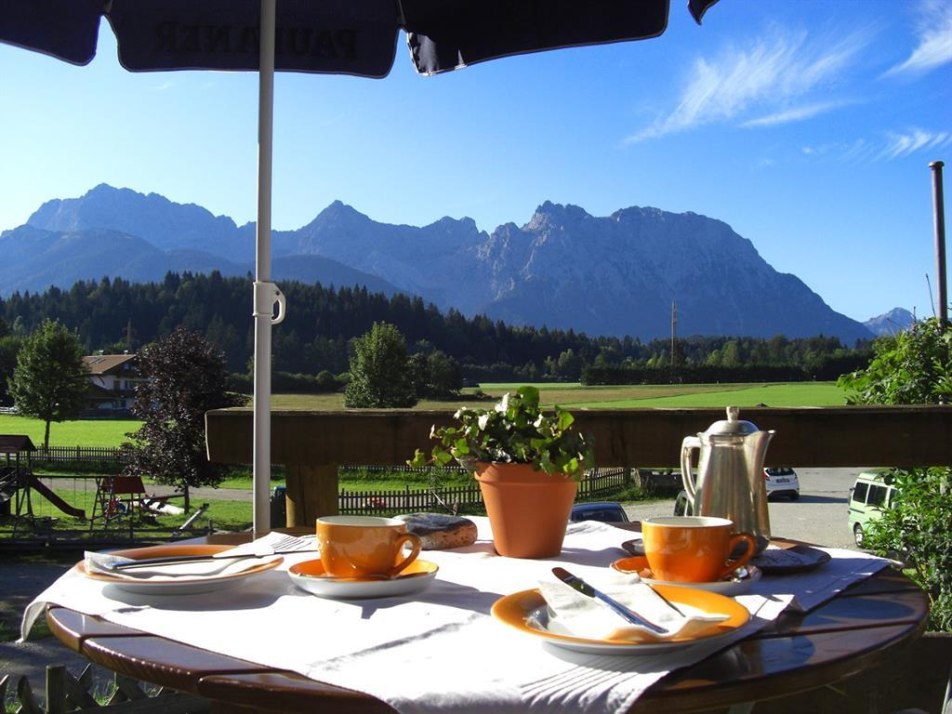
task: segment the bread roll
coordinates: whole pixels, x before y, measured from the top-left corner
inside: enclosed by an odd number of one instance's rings
[[[424,550],[435,550],[455,548],[470,545],[475,542],[477,535],[477,526],[467,518],[436,513],[414,513],[395,516],[406,523],[408,531],[420,537]]]

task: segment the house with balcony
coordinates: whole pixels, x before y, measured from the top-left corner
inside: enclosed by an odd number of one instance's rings
[[[96,354],[83,357],[88,373],[90,383],[87,408],[83,416],[89,417],[126,417],[130,415],[135,396],[136,385],[143,381],[136,368],[136,354]]]

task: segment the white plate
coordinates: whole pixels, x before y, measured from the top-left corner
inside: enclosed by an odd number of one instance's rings
[[[551,612],[540,591],[536,589],[518,592],[497,600],[492,607],[492,614],[494,618],[523,632],[540,638],[545,643],[561,648],[589,654],[640,655],[656,654],[722,638],[746,624],[750,617],[748,610],[733,600],[718,594],[692,588],[657,586],[660,593],[686,611],[727,614],[728,620],[712,624],[703,636],[675,635],[670,640],[659,641],[646,632],[642,641],[591,639],[580,637],[568,631]]]
[[[320,597],[335,599],[350,599],[392,597],[411,594],[425,589],[435,577],[439,567],[433,562],[417,559],[401,573],[393,578],[380,580],[368,579],[335,578],[326,574],[320,559],[297,563],[288,569],[288,574],[295,586]]]
[[[73,569],[91,579],[99,581],[128,593],[151,595],[189,595],[216,591],[237,585],[252,577],[259,575],[276,567],[284,560],[280,556],[271,559],[258,561],[237,572],[222,573],[196,576],[184,576],[165,579],[140,580],[124,575],[112,575],[107,573],[87,571],[84,561],[77,563]],[[214,545],[163,545],[159,546],[111,551],[111,554],[131,558],[147,558],[172,556],[213,555],[230,549],[234,546]]]
[[[651,577],[646,558],[642,556],[632,556],[613,561],[612,566],[615,570],[624,573],[635,573],[639,575],[642,581],[653,586],[658,585],[674,586],[695,588],[728,596],[735,596],[747,592],[753,584],[761,579],[762,571],[755,566],[747,565],[744,576],[732,578],[714,582],[694,583],[672,582],[655,579]]]

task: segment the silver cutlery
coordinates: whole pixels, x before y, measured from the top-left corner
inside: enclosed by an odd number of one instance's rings
[[[269,544],[261,546],[253,551],[230,553],[183,555],[136,559],[125,559],[114,562],[98,562],[99,565],[109,570],[118,571],[158,565],[167,565],[184,564],[200,562],[231,561],[243,559],[259,558],[316,550],[316,544],[313,537],[299,537],[288,535]],[[112,556],[105,554],[103,560],[107,559]]]
[[[560,567],[556,567],[551,570],[557,578],[585,596],[601,601],[628,622],[645,628],[657,634],[664,635],[670,634],[668,630],[652,622],[641,616],[634,611],[603,592],[593,587],[583,580]]]

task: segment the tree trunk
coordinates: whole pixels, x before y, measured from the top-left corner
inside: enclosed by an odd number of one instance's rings
[[[50,430],[51,420],[46,418],[45,422],[44,443],[44,449],[48,455],[49,444]]]

